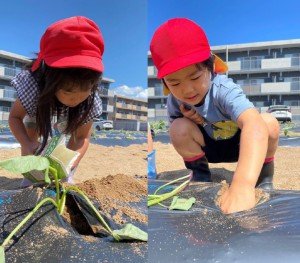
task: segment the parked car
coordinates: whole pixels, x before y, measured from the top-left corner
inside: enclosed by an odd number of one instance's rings
[[[287,122],[287,121],[291,122],[292,121],[292,117],[291,108],[290,106],[282,105],[272,105],[268,108],[267,112],[271,113],[278,121]]]
[[[106,130],[113,129],[113,121],[109,120],[103,120],[95,119],[93,122],[93,128],[94,128],[98,131],[102,130]]]

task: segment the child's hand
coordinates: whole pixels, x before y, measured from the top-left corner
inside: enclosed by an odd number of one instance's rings
[[[41,144],[39,142],[35,141],[34,142],[30,142],[25,146],[22,145],[21,148],[21,155],[23,156],[30,155],[34,155],[36,151],[40,146]]]
[[[220,197],[219,201],[219,205],[222,211],[227,214],[246,210],[250,209],[254,207],[256,203],[255,198],[255,188],[240,184],[235,183],[231,185],[227,191]]]
[[[185,104],[181,104],[180,107],[180,109],[182,113],[184,116],[185,117],[191,120],[195,123],[198,124],[202,124],[204,120],[202,116],[197,113],[195,109],[191,108],[192,109],[188,109],[183,105]]]

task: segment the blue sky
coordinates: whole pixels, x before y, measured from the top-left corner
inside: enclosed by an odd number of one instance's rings
[[[48,26],[57,21],[71,16],[82,15],[87,17],[95,21],[99,27],[103,35],[105,43],[104,62],[105,67],[104,76],[115,80],[111,87],[118,90],[119,93],[135,97],[145,98],[147,85],[147,26],[146,22],[147,16],[147,0],[53,0],[49,1],[27,0],[21,0],[9,1],[1,1],[0,30],[0,50],[4,50],[10,52],[30,57],[34,57],[33,53],[39,51],[39,43],[42,35]]]
[[[220,45],[246,43],[279,40],[300,39],[300,4],[299,0],[272,1],[264,0],[206,0],[148,0],[148,45],[156,28],[161,24],[171,18],[178,17],[185,17],[193,20],[203,28],[211,45]]]
[[[26,56],[33,57],[33,52],[39,51],[39,44],[40,38],[49,25],[61,19],[77,15],[84,15],[95,21],[101,29],[105,42],[104,62],[105,66],[104,76],[115,80],[111,87],[119,93],[124,95],[141,98],[146,98],[147,78],[147,53],[153,32],[161,24],[172,17],[187,17],[198,23],[205,31],[211,45],[220,45],[291,39],[300,39],[300,0],[287,0],[279,2],[256,0],[247,1],[237,0],[229,0],[225,1],[219,0],[152,0],[55,0],[49,1],[27,0],[16,0],[14,1],[2,1],[1,5],[0,28],[0,49]]]

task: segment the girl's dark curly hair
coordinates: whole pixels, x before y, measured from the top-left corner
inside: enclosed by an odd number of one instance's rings
[[[81,91],[90,91],[90,96],[84,101],[75,107],[68,108],[67,125],[63,133],[73,133],[79,126],[84,124],[93,105],[96,91],[97,91],[98,85],[102,77],[102,73],[90,69],[82,68],[55,68],[48,66],[43,62],[39,68],[32,73],[33,77],[38,81],[39,95],[37,103],[37,112],[36,116],[37,132],[42,138],[42,146],[37,154],[39,154],[45,146],[49,137],[49,135],[52,136],[51,122],[53,117],[59,118],[62,112],[62,108],[63,104],[59,102],[55,95],[58,90],[63,89],[70,92],[74,86]],[[26,69],[30,70],[34,62],[33,60],[31,63],[26,66]]]

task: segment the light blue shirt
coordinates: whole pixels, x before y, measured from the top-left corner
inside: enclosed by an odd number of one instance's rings
[[[215,140],[221,140],[228,139],[234,136],[238,130],[237,120],[241,113],[250,108],[254,108],[254,106],[246,97],[242,89],[229,78],[224,75],[219,75],[217,74],[212,81],[204,102],[200,107],[192,106],[205,120],[205,124],[203,126],[208,135]],[[176,118],[183,117],[179,107],[182,102],[174,97],[172,94],[169,94],[167,102],[167,106],[169,121],[171,124]]]

